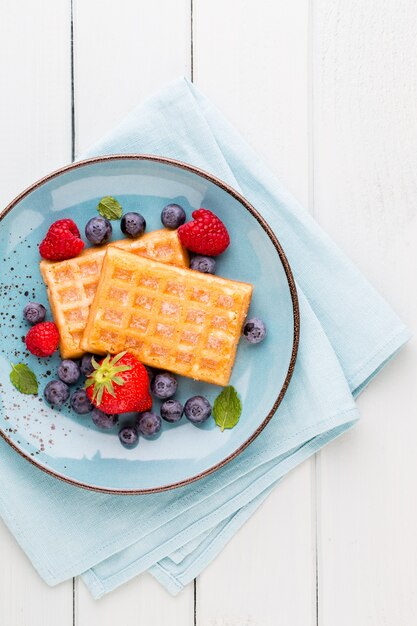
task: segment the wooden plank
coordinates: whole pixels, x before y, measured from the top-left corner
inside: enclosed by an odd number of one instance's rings
[[[58,622],[60,626],[73,626],[72,580],[53,588],[46,585],[39,576],[2,521],[0,519],[0,545],[1,549],[0,572],[0,623],[5,626],[18,626],[27,624],[31,626],[56,626]]]
[[[398,2],[320,0],[314,4],[314,66],[315,208],[321,223],[346,251],[412,327],[416,328],[417,234],[415,191],[415,174],[417,166],[417,126],[415,114],[417,87],[417,47],[415,33],[417,6],[412,0]],[[347,625],[414,624],[417,618],[416,588],[417,584],[417,509],[415,502],[417,467],[415,444],[417,437],[415,372],[417,363],[417,350],[415,340],[372,384],[360,399],[363,421],[350,433],[320,454],[319,551],[319,622],[321,626]]]
[[[77,580],[76,591],[76,618],[75,622],[76,626],[89,626],[93,624],[100,624],[100,626],[113,626],[119,622],[126,626],[165,626],[169,624],[175,626],[193,626],[194,603],[193,584],[189,585],[176,597],[171,596],[150,574],[146,573],[125,584],[116,590],[96,601],[92,597],[81,580]]]
[[[308,70],[307,51],[308,29],[308,2],[304,0],[271,2],[264,0],[255,3],[238,0],[205,2],[196,0],[194,6],[194,79],[196,84],[214,101],[304,205],[308,205],[308,164],[309,152],[308,129]],[[201,574],[197,582],[197,623],[202,626],[272,626],[278,623],[305,626],[315,624],[314,460],[310,460],[285,478],[255,515],[246,524],[210,567]]]
[[[29,0],[16,1],[8,0],[0,5],[0,52],[2,60],[0,64],[0,81],[2,88],[0,127],[1,149],[1,171],[0,206],[3,206],[27,186],[45,174],[69,161],[71,153],[70,36],[70,6],[68,0],[46,0],[39,7]]]
[[[197,579],[197,624],[203,626],[274,626],[278,623],[300,626],[315,625],[315,543],[313,517],[314,511],[313,462],[306,462],[286,476],[249,521],[243,526],[218,557]]]
[[[307,47],[308,23],[308,0],[296,0],[292,2],[260,0],[255,3],[248,0],[212,1],[194,0],[194,81],[213,101],[272,168],[279,178],[304,205],[308,207],[308,70]]]
[[[19,2],[3,1],[0,10],[0,82],[3,88],[0,106],[0,133],[1,141],[0,164],[1,175],[0,206],[4,206],[25,187],[41,176],[66,163],[71,156],[70,75],[70,6],[68,0],[46,0],[40,4],[25,0]],[[72,626],[72,581],[51,589],[42,581],[5,526],[0,522],[0,624],[15,626],[26,624],[33,626],[55,626],[58,622],[64,626]]]
[[[190,8],[188,0],[154,0],[148,3],[131,1],[120,4],[111,0],[90,0],[86,2],[76,0],[74,10],[76,113],[76,150],[79,154],[102,136],[142,100],[170,81],[190,72]]]
[[[126,2],[122,6],[109,0],[91,0],[87,2],[76,2],[74,9],[74,21],[76,152],[79,154],[106,132],[146,96],[150,95],[168,81],[190,72],[190,8],[187,0],[156,0],[150,3]],[[177,599],[173,599],[150,575],[145,574],[118,589],[97,602],[93,601],[82,583],[77,583],[76,614],[76,626],[88,626],[93,623],[99,623],[103,626],[118,623],[122,618],[123,626],[135,626],[142,625],[163,626],[167,623],[180,626],[192,626],[194,618],[193,584],[189,585]]]

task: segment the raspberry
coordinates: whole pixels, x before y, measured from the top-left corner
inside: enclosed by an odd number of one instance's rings
[[[63,260],[75,257],[81,252],[84,247],[84,243],[80,238],[80,233],[75,223],[69,219],[61,219],[51,225],[45,238],[40,244],[39,249],[41,256],[45,259],[53,261]]]
[[[25,340],[27,349],[36,356],[41,357],[47,357],[52,355],[57,349],[59,342],[59,333],[56,325],[52,322],[42,322],[32,327],[27,334]]]
[[[227,229],[221,220],[209,210],[201,208],[192,213],[194,220],[183,225],[178,228],[178,234],[181,244],[189,250],[198,254],[210,256],[216,256],[224,252],[230,243],[230,238]]]
[[[53,233],[57,232],[58,234],[62,229],[67,230],[74,235],[80,239],[80,233],[78,228],[74,221],[68,218],[64,218],[53,223],[49,228],[48,233]]]

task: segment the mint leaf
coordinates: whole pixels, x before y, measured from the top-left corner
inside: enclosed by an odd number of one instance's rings
[[[117,220],[121,218],[123,211],[121,206],[119,202],[115,198],[110,196],[107,196],[102,198],[98,204],[97,209],[100,214],[104,217],[110,220]]]
[[[237,392],[233,386],[229,386],[224,389],[214,401],[213,410],[213,414],[216,424],[220,427],[222,431],[233,428],[238,422],[242,412],[242,404]]]
[[[28,366],[24,364],[12,365],[12,370],[10,373],[10,380],[15,387],[22,393],[27,394],[38,394],[38,382],[36,376]]]

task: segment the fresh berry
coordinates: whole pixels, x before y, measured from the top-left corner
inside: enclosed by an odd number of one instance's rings
[[[84,249],[84,243],[80,238],[80,233],[75,223],[69,219],[63,219],[56,222],[51,225],[44,240],[40,244],[39,249],[40,255],[45,259],[53,261],[58,261],[72,258],[78,255]]]
[[[117,424],[119,415],[115,414],[108,414],[94,407],[92,411],[92,420],[95,425],[99,428],[104,429],[111,429]]]
[[[137,427],[140,433],[145,436],[152,436],[156,434],[160,431],[161,427],[161,417],[155,413],[149,412],[144,412],[139,415],[137,421]]]
[[[136,212],[129,212],[124,214],[121,220],[121,229],[124,234],[131,238],[137,238],[141,236],[144,232],[146,228],[146,222],[143,216]]]
[[[266,333],[266,327],[264,323],[261,319],[257,318],[251,318],[245,322],[243,329],[243,335],[248,342],[252,344],[257,344],[264,340]]]
[[[229,245],[230,239],[227,229],[221,220],[209,210],[201,208],[192,212],[192,217],[195,219],[179,227],[178,234],[180,241],[184,247],[200,255],[216,256],[224,252]]]
[[[184,407],[179,401],[171,399],[167,399],[161,406],[160,412],[162,418],[168,422],[173,423],[178,422],[181,418],[183,414]]]
[[[206,256],[196,255],[191,259],[190,264],[190,268],[197,271],[204,273],[213,274],[215,273],[216,263],[215,259],[211,257]]]
[[[87,223],[85,227],[85,235],[89,242],[95,245],[102,245],[108,242],[111,236],[112,232],[112,226],[109,220],[105,218],[100,216],[96,216],[91,218]]]
[[[178,383],[174,375],[168,372],[162,372],[155,375],[152,380],[151,385],[151,392],[157,397],[161,399],[166,399],[172,397],[175,393],[177,389]]]
[[[109,414],[117,414],[131,412],[142,412],[150,410],[152,406],[152,401],[149,391],[149,380],[145,367],[131,354],[127,352],[122,352],[115,356],[108,355],[98,363],[93,359],[94,372],[87,378],[86,385],[88,396],[94,405]]]
[[[42,322],[31,327],[26,336],[25,340],[27,349],[36,356],[41,357],[47,357],[52,355],[58,347],[59,341],[59,333],[56,325],[52,322]]]
[[[185,404],[184,411],[186,417],[192,422],[198,424],[203,422],[209,418],[211,414],[211,406],[209,402],[205,397],[201,396],[196,396],[189,398]]]
[[[70,400],[71,408],[78,414],[87,414],[93,410],[93,406],[88,397],[85,389],[77,389],[72,395]]]
[[[95,356],[93,354],[87,353],[88,354],[84,354],[81,360],[80,368],[81,372],[84,376],[89,376],[94,370],[93,363],[92,365],[92,360]]]
[[[126,447],[131,448],[137,444],[138,440],[138,433],[135,428],[130,426],[126,426],[119,431],[119,439],[122,444]]]
[[[161,218],[162,223],[166,228],[171,229],[176,229],[180,226],[183,225],[186,219],[186,214],[184,210],[180,205],[176,204],[169,204],[162,209]]]
[[[79,378],[81,373],[79,365],[74,361],[69,359],[61,360],[58,370],[58,377],[64,382],[69,385],[76,383]]]
[[[33,325],[44,321],[46,314],[46,309],[41,303],[30,302],[24,306],[23,313],[24,319],[28,322]]]
[[[70,392],[69,387],[65,383],[60,380],[51,380],[46,386],[44,390],[44,396],[47,402],[54,408],[60,409],[67,400]]]
[[[68,218],[64,218],[53,223],[49,228],[48,233],[53,234],[60,234],[62,231],[62,229],[68,230],[71,233],[77,237],[80,237],[80,233],[78,227],[72,219]]]

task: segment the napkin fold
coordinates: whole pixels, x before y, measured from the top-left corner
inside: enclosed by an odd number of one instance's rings
[[[172,593],[176,593],[206,567],[287,472],[351,427],[359,417],[354,399],[409,337],[408,330],[390,308],[308,214],[290,195],[251,149],[206,98],[187,79],[179,79],[139,106],[84,156],[118,153],[143,153],[167,156],[195,165],[217,176],[242,193],[266,219],[279,238],[292,267],[299,293],[301,324],[300,348],[292,381],[279,410],[279,419],[273,418],[256,440],[234,460],[210,476],[174,491],[140,496],[119,496],[89,492],[57,480],[29,464],[0,439],[0,514],[39,573],[48,584],[53,585],[80,574],[95,598],[99,597],[147,569]]]

